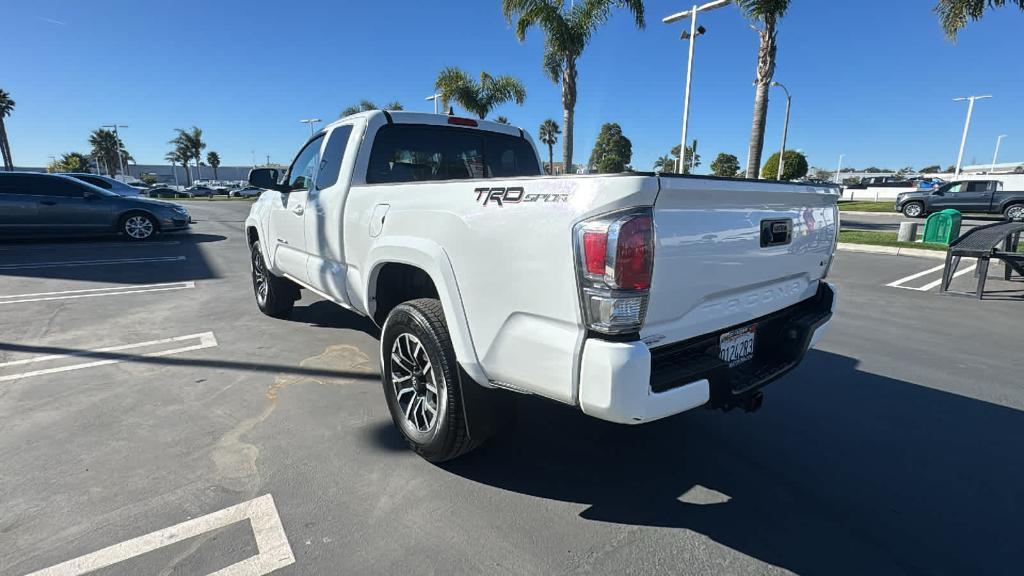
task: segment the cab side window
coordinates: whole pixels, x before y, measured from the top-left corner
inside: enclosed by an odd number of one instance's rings
[[[317,189],[322,190],[330,187],[337,183],[348,142],[353,129],[351,124],[339,127],[332,131],[327,142],[317,176]]]
[[[963,183],[957,183],[950,186],[945,192],[953,194],[960,193],[963,189]]]
[[[304,191],[309,190],[312,185],[315,178],[320,156],[320,148],[323,138],[322,134],[308,143],[299,154],[293,163],[288,174],[287,186],[289,191]]]
[[[985,192],[991,190],[989,182],[979,181],[981,182],[972,182],[968,184],[967,192]]]

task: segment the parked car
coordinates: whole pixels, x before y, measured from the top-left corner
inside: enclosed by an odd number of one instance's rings
[[[796,367],[830,322],[836,292],[826,281],[838,235],[838,188],[761,181],[647,174],[544,176],[533,142],[520,128],[486,121],[429,114],[372,111],[339,119],[304,144],[282,181],[276,168],[252,169],[249,183],[265,189],[245,221],[255,300],[263,314],[287,317],[303,287],[381,326],[380,351],[384,397],[397,428],[415,451],[432,462],[453,459],[480,444],[512,410],[506,403],[512,393],[530,393],[575,406],[589,416],[624,424],[643,424],[699,407],[758,409],[764,386]]]
[[[880,176],[876,177],[867,177],[861,178],[858,184],[847,185],[846,189],[865,189],[869,187],[897,188],[904,187],[908,188],[916,186],[910,180],[894,176]]]
[[[87,173],[63,173],[63,175],[72,177],[109,191],[124,197],[136,197],[140,196],[140,189],[113,178],[106,176]]]
[[[213,189],[202,185],[197,186],[193,186],[186,188],[181,192],[191,197],[211,197],[217,193]]]
[[[191,219],[187,209],[180,205],[151,199],[125,197],[78,179],[63,175],[20,172],[0,172],[0,234],[8,236],[44,236],[74,234],[121,234],[132,240],[145,240],[159,233],[189,228]]]
[[[899,194],[894,207],[896,211],[901,212],[906,216],[912,218],[924,217],[931,213],[950,208],[965,212],[996,214],[1002,214],[1009,219],[1024,219],[1024,192],[1003,191],[1003,183],[997,180],[972,180],[951,182],[931,191],[918,191]]]
[[[263,193],[266,190],[253,186],[246,186],[246,187],[233,190],[230,191],[229,196],[234,197],[249,198],[256,197]]]
[[[179,192],[173,188],[166,186],[156,186],[145,191],[147,196],[153,198],[163,198],[161,197],[175,198],[179,195],[184,195],[184,192]]]

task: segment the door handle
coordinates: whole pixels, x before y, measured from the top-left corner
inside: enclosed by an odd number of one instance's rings
[[[58,203],[56,201],[42,200],[41,199],[40,204],[48,206],[54,206]]]

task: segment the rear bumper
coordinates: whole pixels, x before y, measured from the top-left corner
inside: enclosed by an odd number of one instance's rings
[[[652,421],[702,406],[727,409],[743,405],[746,399],[799,365],[809,348],[818,342],[830,325],[836,294],[834,285],[822,282],[815,296],[798,304],[746,324],[757,324],[757,352],[750,362],[732,368],[718,359],[719,336],[735,327],[651,350],[642,342],[613,342],[588,338],[583,351],[580,381],[580,405],[585,414],[601,419],[626,424],[638,424]]]

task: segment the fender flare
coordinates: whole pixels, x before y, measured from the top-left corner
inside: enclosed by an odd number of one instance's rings
[[[484,386],[489,386],[489,380],[478,359],[453,267],[445,250],[438,244],[427,239],[405,236],[391,236],[371,248],[366,260],[368,273],[364,284],[361,305],[371,319],[374,315],[376,306],[374,288],[380,271],[384,265],[392,263],[413,266],[423,270],[431,279],[438,293],[445,316],[458,363],[473,380]]]

